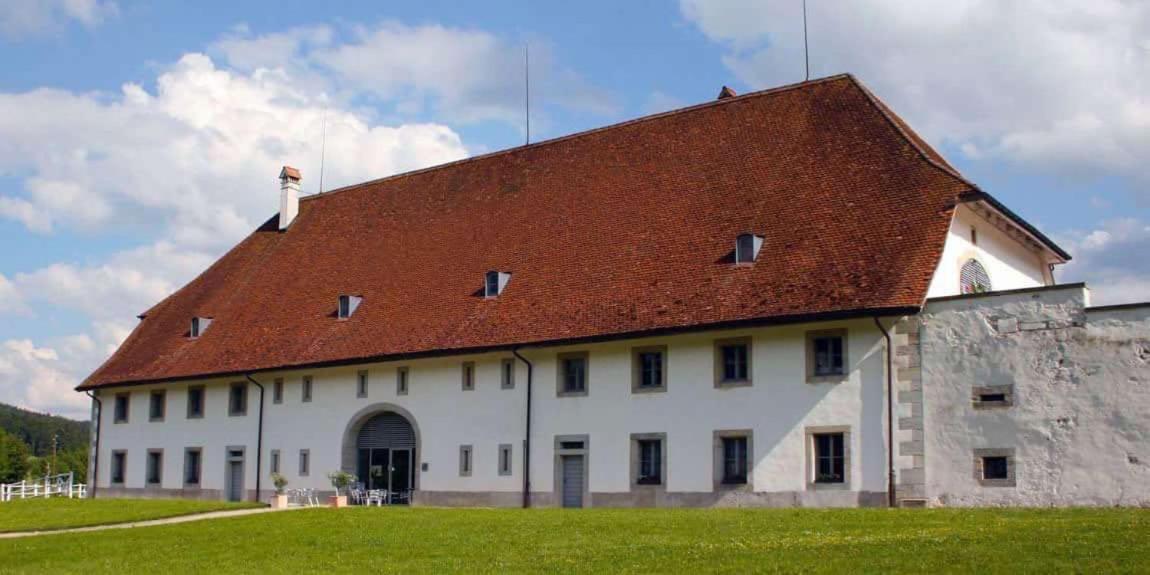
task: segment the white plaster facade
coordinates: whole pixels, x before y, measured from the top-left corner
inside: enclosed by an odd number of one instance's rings
[[[932,279],[928,293],[928,299],[960,294],[960,270],[965,263],[972,259],[979,261],[987,271],[993,291],[1000,291],[1052,285],[1054,281],[1050,271],[1046,254],[1027,246],[966,204],[960,204],[956,208],[947,237],[942,256]]]
[[[1090,308],[1087,289],[1080,284],[1053,288],[929,301],[920,319],[925,442],[925,496],[932,505],[1150,505],[1150,304]],[[1013,453],[1013,485],[985,486],[980,483],[976,468],[976,449],[1006,450]],[[1010,386],[1011,405],[977,408],[971,393],[976,386]]]
[[[537,505],[555,504],[554,437],[581,434],[589,437],[588,470],[589,505],[634,505],[629,465],[630,437],[632,433],[666,433],[666,489],[658,505],[846,505],[881,504],[885,495],[885,414],[883,340],[872,320],[868,319],[699,333],[556,348],[530,348],[520,351],[533,365],[532,493]],[[262,488],[267,496],[270,451],[280,451],[282,473],[294,488],[332,489],[325,474],[340,468],[343,437],[354,415],[366,408],[400,408],[411,415],[419,432],[419,461],[427,467],[419,472],[417,503],[519,505],[523,486],[523,443],[525,424],[526,364],[517,361],[514,389],[501,387],[501,363],[510,353],[486,354],[256,375],[265,388]],[[102,390],[100,464],[97,493],[222,498],[226,446],[244,446],[248,497],[254,496],[258,390],[250,385],[247,415],[228,416],[228,386],[244,378],[190,382],[207,388],[205,412],[201,419],[188,419],[186,383]],[[809,449],[806,429],[817,425],[849,428],[849,484],[816,490],[808,481]],[[712,459],[715,430],[753,429],[750,490],[715,493]],[[808,382],[806,372],[807,331],[847,329],[849,375],[840,382]],[[752,385],[716,389],[714,369],[715,339],[751,337]],[[667,390],[640,394],[632,391],[632,347],[653,345],[667,346]],[[562,398],[557,394],[557,354],[582,350],[589,354],[588,395]],[[187,447],[204,449],[200,489],[183,491],[183,453]],[[164,449],[163,485],[145,485],[145,455],[149,449]],[[117,449],[128,453],[125,485],[110,486],[110,456]],[[148,400],[153,388],[167,389],[165,421],[148,421]],[[130,390],[132,406],[128,423],[113,423],[114,394]],[[513,444],[512,474],[500,476],[496,465],[501,444]],[[458,462],[460,445],[473,445],[473,473],[461,477]],[[477,371],[474,390],[461,389],[461,365],[473,361]],[[409,393],[397,396],[396,367],[408,367]],[[310,451],[310,472],[305,478],[298,473],[298,453],[302,448]],[[285,380],[283,404],[272,403],[272,382],[281,377]],[[357,372],[369,372],[368,397],[357,397]],[[313,377],[312,401],[302,402],[302,376]]]

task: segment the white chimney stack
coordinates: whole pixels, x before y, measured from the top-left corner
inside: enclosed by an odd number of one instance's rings
[[[279,220],[279,227],[281,231],[287,229],[298,215],[301,175],[297,169],[289,166],[284,166],[280,172],[281,190]]]

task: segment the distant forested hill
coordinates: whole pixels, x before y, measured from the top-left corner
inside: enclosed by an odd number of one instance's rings
[[[51,415],[43,414],[0,403],[0,429],[28,445],[32,455],[41,457],[51,455],[53,435],[59,434],[58,451],[69,451],[87,448],[89,437],[89,423]]]

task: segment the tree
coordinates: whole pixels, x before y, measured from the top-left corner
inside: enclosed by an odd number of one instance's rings
[[[0,483],[11,483],[18,482],[24,479],[28,470],[28,462],[30,455],[30,448],[22,441],[0,429]]]

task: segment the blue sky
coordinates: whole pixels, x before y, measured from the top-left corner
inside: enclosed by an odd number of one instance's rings
[[[327,188],[520,144],[523,140],[522,50],[531,45],[533,141],[712,99],[724,83],[741,92],[800,81],[803,75],[799,1],[708,0],[608,2],[246,2],[148,3],[123,0],[2,0],[0,7],[0,270],[0,400],[80,416],[85,403],[68,391],[117,346],[135,322],[134,316],[183,284],[277,209],[276,172],[283,163],[303,169],[305,193],[316,190],[321,123],[328,122]],[[973,180],[1061,242],[1077,258],[1059,278],[1091,282],[1096,303],[1150,300],[1150,175],[1142,165],[1150,150],[1150,13],[1147,2],[991,1],[810,0],[812,77],[852,71]]]

